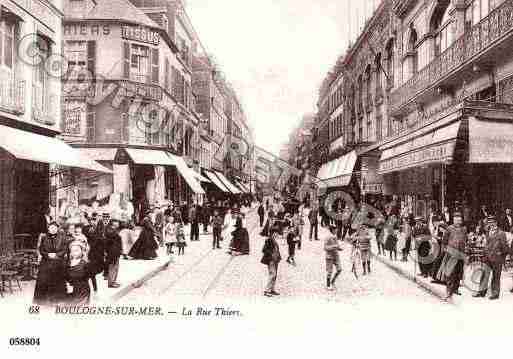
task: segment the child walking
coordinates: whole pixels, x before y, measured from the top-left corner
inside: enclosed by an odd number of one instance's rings
[[[176,227],[176,244],[178,248],[178,255],[184,255],[184,248],[186,247],[186,243],[184,231],[184,227],[183,222],[178,222],[178,223]]]
[[[175,237],[176,239],[175,232],[175,226],[173,222],[173,218],[172,216],[168,216],[167,218],[166,216],[166,223],[163,230],[164,232],[164,243],[166,247],[166,251],[167,255],[169,255],[174,254],[173,249],[173,247],[176,242]]]

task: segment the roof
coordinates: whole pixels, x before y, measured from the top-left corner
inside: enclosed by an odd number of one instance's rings
[[[97,4],[89,13],[86,17],[87,19],[98,20],[115,20],[139,24],[155,28],[161,28],[158,24],[149,18],[143,11],[136,7],[127,0],[97,0]]]

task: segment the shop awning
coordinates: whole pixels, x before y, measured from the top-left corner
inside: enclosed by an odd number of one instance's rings
[[[317,184],[320,188],[327,187],[340,187],[349,185],[356,162],[358,157],[356,151],[352,151],[347,154],[329,162],[322,166],[318,173],[318,180],[320,180]]]
[[[80,152],[86,155],[92,159],[96,161],[108,161],[113,162],[115,158],[118,149],[116,148],[77,148]]]
[[[204,169],[205,176],[217,187],[223,192],[227,193],[231,193],[230,192],[223,184],[215,174],[209,171],[205,170]]]
[[[379,171],[382,174],[402,170],[413,167],[435,163],[442,163],[440,162],[450,163],[453,159],[459,130],[462,121],[458,121],[446,126],[435,130],[429,133],[409,140],[396,146],[388,147],[385,145],[381,147],[382,153],[380,160]]]
[[[194,171],[188,167],[185,161],[182,157],[171,154],[166,152],[170,162],[170,166],[175,166],[177,170],[187,183],[190,188],[194,193],[199,194],[205,194],[205,192],[201,185],[194,175]]]
[[[175,164],[171,158],[166,151],[145,149],[125,148],[126,151],[134,163],[138,164],[155,165],[174,166]]]
[[[19,159],[58,165],[62,166],[78,168],[106,173],[113,173],[111,171],[61,140],[53,137],[45,136],[5,126],[0,125],[0,147]]]
[[[509,122],[500,122],[481,120],[474,118],[468,119],[469,135],[469,163],[513,163],[513,123]]]
[[[243,193],[248,193],[250,192],[247,186],[240,181],[241,180],[236,179],[235,178],[234,183]]]
[[[226,178],[223,173],[216,171],[214,171],[215,174],[230,192],[234,194],[240,194],[242,193],[235,185],[231,183],[231,181]]]
[[[193,175],[198,181],[203,182],[211,183],[211,181],[203,176],[199,173],[197,172],[193,169],[189,167],[189,168],[192,172]]]

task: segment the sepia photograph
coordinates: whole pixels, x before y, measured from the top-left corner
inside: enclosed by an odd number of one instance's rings
[[[0,358],[122,356],[172,355],[188,357],[214,356],[263,358],[332,356],[389,357],[493,357],[511,352],[509,325],[513,320],[513,0],[0,0]]]

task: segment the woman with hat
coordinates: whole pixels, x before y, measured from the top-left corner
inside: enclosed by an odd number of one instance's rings
[[[233,254],[235,252],[241,255],[249,255],[249,234],[246,228],[243,227],[242,217],[237,217],[235,225],[235,230],[231,232],[232,238],[230,245],[229,254]]]
[[[413,230],[413,235],[415,239],[416,246],[417,252],[417,262],[419,263],[420,273],[423,277],[427,278],[431,272],[433,260],[430,256],[432,247],[431,244],[431,234],[427,225],[425,222],[424,218],[419,216],[415,218],[416,225]]]
[[[445,225],[442,220],[440,216],[435,214],[431,217],[431,221],[433,226],[432,239],[433,237],[432,246],[435,250],[434,252],[436,256],[434,259],[431,270],[432,282],[438,284],[445,284],[444,280],[439,275],[439,270],[442,264],[443,256],[444,251],[442,241],[445,230]]]
[[[152,221],[151,216],[152,212],[150,208],[150,210],[146,210],[145,215],[142,222],[142,229],[140,233],[139,237],[132,247],[128,255],[134,259],[147,260],[152,260],[157,258],[157,254],[158,244],[156,237],[159,235]]]
[[[66,236],[64,232],[60,230],[57,222],[51,222],[48,227],[48,232],[42,236],[39,247],[39,252],[42,257],[39,267],[34,293],[33,300],[34,304],[39,305],[50,305],[58,303],[63,300],[66,294],[65,277],[64,278],[67,253],[68,249],[66,241]]]

